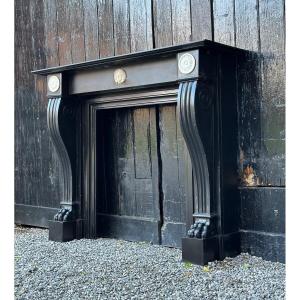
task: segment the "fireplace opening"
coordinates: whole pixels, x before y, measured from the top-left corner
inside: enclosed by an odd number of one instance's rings
[[[96,153],[95,157],[96,171],[95,189],[96,217],[96,236],[101,237],[108,237],[134,241],[143,241],[181,248],[181,238],[186,235],[187,219],[187,197],[191,196],[192,187],[191,164],[189,154],[181,132],[176,112],[176,104],[160,105],[125,108],[99,109],[96,113]]]

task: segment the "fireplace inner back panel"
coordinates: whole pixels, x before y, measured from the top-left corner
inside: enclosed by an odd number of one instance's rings
[[[127,240],[144,241],[176,247],[181,247],[181,239],[186,233],[186,199],[188,194],[192,189],[192,181],[188,181],[192,174],[190,158],[180,128],[176,114],[176,105],[157,105],[138,108],[125,108],[98,110],[96,118],[97,127],[96,132],[96,155],[97,171],[96,194],[97,228],[97,235],[104,237],[113,237]]]

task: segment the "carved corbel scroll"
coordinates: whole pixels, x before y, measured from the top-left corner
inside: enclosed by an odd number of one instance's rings
[[[60,204],[62,208],[54,217],[54,220],[59,221],[68,221],[72,219],[72,172],[70,159],[61,135],[59,120],[59,116],[62,112],[61,109],[62,97],[58,97],[56,98],[50,98],[48,103],[47,116],[48,127],[51,139],[57,152],[62,167],[63,183],[63,191],[62,200]]]
[[[63,189],[60,204],[61,209],[58,211],[53,220],[49,220],[49,239],[55,241],[68,241],[74,239],[77,234],[76,215],[77,211],[75,211],[74,182],[76,171],[76,114],[77,108],[76,101],[70,99],[62,92],[66,89],[62,85],[62,73],[52,74],[47,76],[47,95],[49,99],[47,113],[47,120],[49,133],[61,164],[62,171],[61,175]]]
[[[209,173],[207,158],[201,138],[199,127],[199,108],[202,100],[201,93],[199,87],[198,80],[181,82],[179,87],[177,108],[182,131],[191,159],[194,177],[195,179],[195,198],[199,202],[193,204],[194,209],[198,209],[193,211],[193,220],[196,219],[195,222],[188,231],[188,237],[205,238],[215,233],[214,227],[212,223],[211,204]],[[202,105],[207,105],[207,103],[202,103]],[[189,201],[193,201],[191,198]]]

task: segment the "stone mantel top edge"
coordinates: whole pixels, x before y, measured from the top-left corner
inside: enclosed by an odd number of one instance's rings
[[[131,53],[115,56],[102,58],[94,60],[66,65],[53,67],[42,69],[32,71],[33,74],[42,75],[46,76],[47,75],[58,73],[62,73],[68,71],[77,71],[85,69],[91,69],[96,68],[117,66],[121,64],[135,62],[142,60],[154,58],[169,57],[167,56],[175,55],[180,52],[202,48],[206,49],[213,52],[221,52],[234,53],[237,55],[245,55],[245,53],[249,52],[242,49],[226,45],[208,40],[199,41],[173,46],[171,46],[144,51]]]

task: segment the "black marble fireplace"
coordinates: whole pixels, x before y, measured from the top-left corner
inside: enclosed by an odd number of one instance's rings
[[[66,241],[82,238],[112,237],[131,240],[143,240],[168,246],[181,247],[183,260],[203,265],[209,261],[240,253],[238,173],[237,161],[238,157],[237,104],[238,94],[237,67],[245,62],[245,51],[205,40],[198,42],[63,66],[34,71],[35,74],[47,76],[48,95],[49,100],[47,118],[50,135],[60,159],[63,172],[64,193],[61,202],[61,208],[49,223],[49,239],[56,241]],[[166,209],[162,187],[163,176],[178,176],[171,171],[166,175],[162,171],[161,129],[159,125],[159,109],[165,105],[176,105],[176,117],[189,154],[187,162],[193,174],[182,179],[190,182],[188,189],[184,191],[177,202],[170,199]],[[139,114],[134,124],[130,118],[131,113]],[[168,208],[171,212],[168,218],[164,217]],[[137,130],[141,131],[137,139],[134,134]],[[167,188],[172,191],[172,179]],[[172,162],[167,167],[172,168]]]

